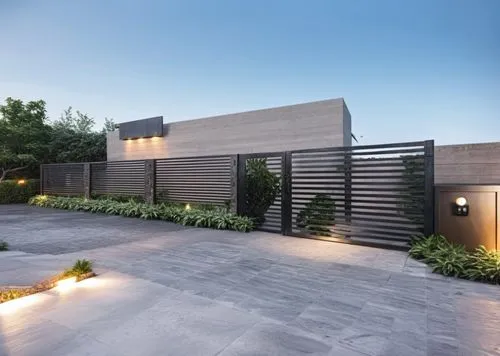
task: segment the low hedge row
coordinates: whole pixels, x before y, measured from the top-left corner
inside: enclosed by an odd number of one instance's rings
[[[410,255],[414,258],[423,261],[433,268],[433,272],[440,273],[444,275],[496,284],[500,284],[500,252],[492,251],[488,251],[484,246],[480,246],[473,251],[466,251],[464,246],[455,244],[450,242],[442,235],[436,234],[428,237],[414,239],[411,244]]]
[[[160,204],[152,205],[135,201],[121,202],[103,199],[95,200],[87,200],[83,198],[65,197],[59,197],[42,195],[38,195],[30,199],[29,204],[37,206],[89,212],[102,213],[147,219],[163,220],[190,226],[232,230],[243,232],[247,232],[253,230],[254,226],[252,219],[234,214],[221,209],[207,210],[203,210],[194,208],[187,210],[183,207],[174,206],[167,204]]]
[[[0,204],[27,203],[29,199],[38,193],[39,187],[39,180],[26,180],[21,184],[16,180],[5,180],[0,183]]]

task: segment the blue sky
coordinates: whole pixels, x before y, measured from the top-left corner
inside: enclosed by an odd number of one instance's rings
[[[361,144],[381,143],[434,138],[437,144],[500,141],[500,0],[392,0],[296,1],[292,0],[134,1],[0,1],[0,101],[9,96],[30,100],[40,98],[47,101],[50,118],[55,119],[68,105],[94,116],[100,125],[106,115],[120,122],[163,114],[166,122],[344,96],[353,117],[353,132],[362,137]]]

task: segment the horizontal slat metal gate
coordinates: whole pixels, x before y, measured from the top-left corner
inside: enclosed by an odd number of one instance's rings
[[[426,187],[425,154],[425,142],[420,142],[399,144],[364,146],[348,148],[338,148],[297,151],[291,152],[291,175],[292,235],[353,242],[401,247],[407,246],[411,236],[424,233]]]
[[[379,145],[301,150],[287,152],[240,155],[238,185],[245,187],[245,166],[248,159],[265,158],[270,171],[281,177],[281,194],[265,213],[266,220],[258,229],[263,231],[280,232],[287,235],[362,244],[405,248],[413,235],[419,235],[432,232],[433,222],[433,141]],[[239,211],[244,212],[246,208],[243,203],[245,191],[241,186],[238,191]]]

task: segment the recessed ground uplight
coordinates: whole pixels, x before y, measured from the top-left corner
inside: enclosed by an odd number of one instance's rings
[[[92,277],[96,276],[92,269],[92,262],[84,259],[76,261],[72,268],[66,270],[62,273],[44,280],[30,287],[0,288],[0,316],[4,313],[11,313],[26,306],[31,305],[33,301],[40,300],[40,293],[53,288],[57,291],[63,293],[77,287],[79,281],[87,280]]]
[[[30,295],[4,303],[0,304],[0,316],[13,314],[17,311],[33,305],[39,303],[43,298],[38,295],[34,294]]]
[[[64,279],[56,282],[56,286],[57,290],[64,292],[72,289],[76,286],[77,278],[78,277],[69,277],[71,278]]]
[[[17,182],[18,185],[24,185],[26,183],[24,179],[19,179]]]
[[[190,210],[191,208],[190,204],[186,204],[185,209],[186,210]]]

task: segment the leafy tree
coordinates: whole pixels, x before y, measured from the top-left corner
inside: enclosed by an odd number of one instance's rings
[[[50,141],[52,129],[47,122],[45,103],[43,100],[24,102],[18,99],[9,98],[6,99],[5,105],[0,105],[0,155],[1,177],[0,181],[4,179],[8,173],[17,172],[32,167],[35,162],[43,162],[48,160],[48,145]]]
[[[91,133],[93,128],[95,124],[95,120],[87,114],[85,114],[77,110],[76,112],[76,116],[73,115],[72,107],[70,105],[63,113],[58,120],[53,123],[53,128],[56,130],[69,130],[73,131],[77,133]]]
[[[10,150],[4,147],[5,148],[0,148],[0,183],[5,179],[8,173],[20,171],[30,167],[30,165],[36,162],[36,160],[33,155],[29,154],[15,154]]]
[[[107,133],[107,132],[111,132],[116,130],[116,125],[113,119],[112,118],[110,119],[106,117],[105,116],[104,128],[103,126],[102,132]]]
[[[24,102],[18,99],[7,98],[4,105],[0,105],[0,182],[9,174],[15,174],[23,170],[27,176],[38,177],[38,164],[45,163],[56,163],[94,161],[101,161],[106,160],[106,132],[115,130],[115,122],[111,119],[105,118],[104,126],[101,131],[94,131],[95,123],[94,118],[77,110],[75,114],[71,106],[65,110],[58,120],[50,123],[46,113],[46,105],[43,100]]]
[[[51,157],[52,161],[57,163],[70,162],[106,161],[106,133],[108,129],[114,127],[114,123],[112,119],[105,118],[105,125],[101,132],[92,131],[95,125],[95,119],[77,110],[76,115],[73,115],[72,107],[64,111],[60,118],[53,123],[53,133],[50,147]]]

